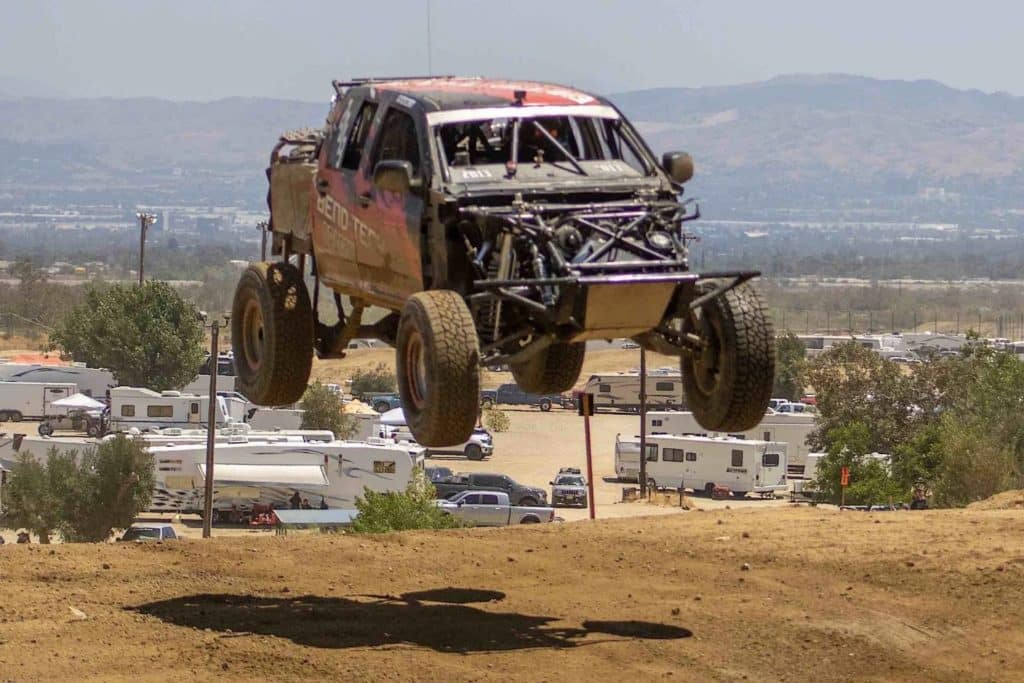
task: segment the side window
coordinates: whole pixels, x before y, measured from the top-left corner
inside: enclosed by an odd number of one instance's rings
[[[656,391],[663,392],[670,392],[674,391],[674,382],[657,382],[655,388]]]
[[[173,417],[173,406],[169,405],[151,405],[147,407],[147,417]]]
[[[738,449],[736,450],[732,450],[731,455],[731,466],[736,467],[742,467],[743,465],[744,456],[743,451]]]
[[[763,434],[763,440],[767,441],[771,441],[771,432],[766,430]]]
[[[685,456],[685,460],[689,462],[695,462],[697,459],[697,453],[695,452],[686,452]]]
[[[479,504],[481,497],[479,494],[471,494],[466,496],[462,499],[464,504]]]
[[[485,494],[481,496],[482,504],[487,505],[498,505],[498,496],[494,494]]]
[[[666,462],[683,462],[684,453],[682,450],[673,448],[665,448],[662,452],[662,459]]]
[[[420,149],[414,120],[408,113],[392,107],[386,113],[378,140],[376,152],[373,159],[374,164],[379,161],[386,160],[395,160],[408,161],[412,166],[414,176],[420,171]]]
[[[132,404],[122,404],[120,414],[124,417],[135,417],[135,406]]]
[[[659,419],[652,419],[652,426],[657,427],[659,427],[663,425],[663,420]]]
[[[364,147],[374,115],[377,109],[377,104],[373,102],[364,102],[361,107],[353,122],[346,139],[344,151],[341,162],[341,169],[357,170],[360,164]]]
[[[598,390],[601,393],[610,393],[612,389],[610,384],[600,384]]]
[[[657,444],[647,444],[647,453],[646,458],[648,462],[656,462],[658,459],[658,448]]]
[[[780,455],[777,453],[765,453],[762,459],[762,463],[764,467],[778,467],[780,460]]]
[[[199,403],[197,402],[191,402],[190,405],[190,413],[193,414],[198,414],[200,409],[199,407]]]

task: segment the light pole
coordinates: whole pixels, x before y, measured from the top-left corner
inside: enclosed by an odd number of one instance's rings
[[[202,538],[211,538],[212,528],[213,500],[214,492],[214,474],[215,460],[214,455],[216,422],[218,361],[218,351],[219,321],[215,318],[211,324],[211,344],[209,366],[210,377],[208,402],[206,455],[205,470],[203,525]],[[225,325],[230,318],[225,314]]]
[[[157,216],[153,214],[142,212],[137,212],[137,217],[140,223],[140,248],[139,271],[139,285],[142,286],[144,281],[144,253],[146,234],[149,227],[155,223]]]

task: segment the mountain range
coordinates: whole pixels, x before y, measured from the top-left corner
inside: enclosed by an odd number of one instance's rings
[[[748,213],[771,207],[798,209],[881,206],[931,215],[1016,209],[1024,187],[1024,98],[1007,94],[955,89],[933,81],[879,80],[856,75],[785,75],[764,82],[718,87],[648,89],[609,95],[631,118],[657,152],[675,149],[691,151],[697,162],[696,192],[728,209]],[[21,201],[44,188],[50,197],[73,191],[78,198],[115,187],[130,193],[133,188],[173,197],[179,184],[214,201],[221,193],[259,201],[263,193],[263,171],[276,136],[285,129],[321,125],[328,108],[329,86],[322,104],[255,98],[230,98],[208,102],[180,102],[155,99],[70,99],[0,96],[0,201]],[[915,203],[938,196],[941,204]]]

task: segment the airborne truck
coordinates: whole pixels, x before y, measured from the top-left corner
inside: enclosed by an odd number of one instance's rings
[[[691,272],[687,223],[701,215],[693,200],[682,200],[683,185],[694,173],[689,154],[668,151],[658,160],[620,111],[610,101],[572,88],[541,83],[453,77],[335,80],[333,101],[323,129],[285,133],[271,151],[268,175],[272,261],[252,264],[242,274],[233,299],[232,336],[238,390],[259,406],[297,402],[307,386],[314,351],[322,358],[340,357],[354,338],[376,338],[396,347],[397,383],[406,420],[418,443],[431,447],[466,441],[479,415],[479,367],[508,365],[518,386],[530,394],[564,393],[577,383],[588,339],[630,338],[648,350],[679,357],[687,404],[709,431],[737,431],[753,427],[764,413],[774,380],[774,337],[766,310],[752,284],[756,271]],[[317,318],[322,291],[333,298],[339,322],[329,326]]]

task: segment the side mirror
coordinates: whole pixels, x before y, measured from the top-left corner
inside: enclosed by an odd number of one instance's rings
[[[691,179],[694,173],[694,162],[692,157],[686,152],[665,152],[662,158],[662,168],[674,182],[682,184]]]
[[[405,193],[421,186],[422,181],[419,177],[414,178],[414,171],[411,163],[403,160],[382,160],[374,166],[373,181],[374,186],[381,190],[398,193]]]

